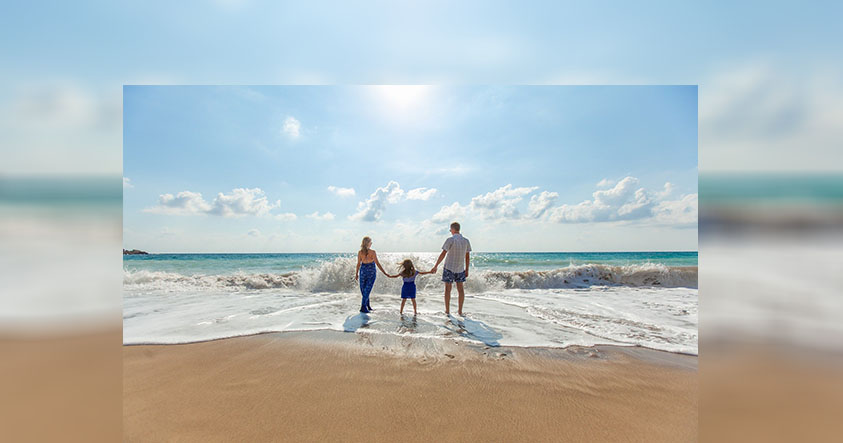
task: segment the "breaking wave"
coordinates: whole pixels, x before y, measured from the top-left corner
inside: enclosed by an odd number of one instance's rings
[[[537,271],[531,270],[522,271],[472,270],[466,284],[466,291],[474,293],[506,289],[546,289],[585,288],[593,286],[670,287],[698,288],[698,267],[671,267],[654,263],[621,266],[598,264],[572,265],[558,269]],[[294,289],[311,292],[351,292],[357,290],[357,283],[354,279],[356,260],[349,258],[338,258],[298,271],[286,273],[237,273],[218,275],[188,275],[170,272],[124,269],[124,285],[139,288],[177,290],[195,290],[201,288],[247,290],[272,289]],[[417,277],[418,290],[441,290],[441,265],[439,275],[426,275]],[[379,272],[374,289],[379,292],[400,290],[401,279],[389,279]],[[430,258],[414,258],[420,269],[429,269],[434,262],[426,263]],[[396,271],[387,266],[390,272]]]

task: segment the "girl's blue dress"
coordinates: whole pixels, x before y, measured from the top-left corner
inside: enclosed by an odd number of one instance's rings
[[[402,299],[416,299],[416,292],[415,277],[419,274],[417,270],[416,273],[411,277],[402,277],[404,283],[402,287],[401,296]]]

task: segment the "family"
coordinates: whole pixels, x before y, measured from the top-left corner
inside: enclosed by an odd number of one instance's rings
[[[458,314],[463,317],[463,306],[465,293],[463,284],[468,276],[471,246],[468,239],[460,235],[460,225],[457,221],[450,224],[451,237],[446,240],[442,247],[442,251],[432,269],[425,272],[417,271],[411,259],[407,259],[402,262],[400,270],[397,274],[392,275],[385,271],[378,259],[376,252],[372,248],[372,239],[367,236],[363,238],[358,256],[355,278],[359,283],[362,296],[362,300],[360,312],[367,313],[372,311],[369,299],[376,277],[376,271],[375,266],[389,278],[402,277],[404,282],[401,293],[402,302],[400,310],[402,314],[407,299],[412,299],[414,314],[417,314],[415,278],[419,275],[436,273],[440,263],[444,260],[442,280],[445,284],[444,296],[445,308],[445,313],[450,315],[450,300],[452,284],[456,283],[458,295]]]

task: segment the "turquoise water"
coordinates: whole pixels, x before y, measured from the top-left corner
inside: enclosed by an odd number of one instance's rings
[[[247,273],[287,273],[318,265],[341,257],[354,258],[354,252],[348,253],[270,253],[248,254],[167,254],[129,255],[123,256],[124,268],[130,271],[159,271],[177,273],[185,275],[220,275],[238,272]],[[687,252],[569,252],[547,253],[485,253],[481,252],[472,254],[472,266],[479,270],[506,270],[510,271],[547,270],[585,264],[628,265],[655,263],[670,266],[698,266],[698,253],[694,251]],[[436,256],[435,252],[428,253],[391,253],[383,255],[393,258],[397,256],[418,257]]]
[[[809,174],[785,173],[744,173],[718,174],[711,173],[699,175],[699,199],[705,204],[777,204],[781,205],[792,204],[837,205],[843,204],[843,174],[837,173]]]

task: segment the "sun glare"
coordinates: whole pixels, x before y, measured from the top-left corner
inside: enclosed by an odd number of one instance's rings
[[[408,110],[417,107],[423,103],[431,90],[431,86],[427,85],[381,85],[375,87],[376,95],[394,110]]]

